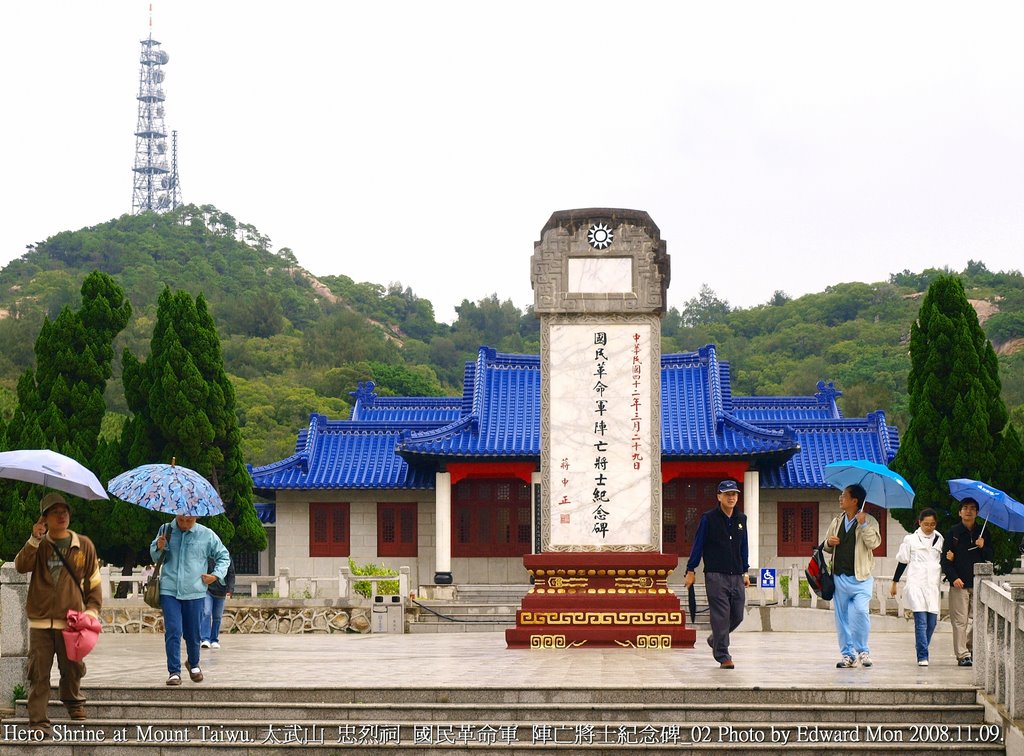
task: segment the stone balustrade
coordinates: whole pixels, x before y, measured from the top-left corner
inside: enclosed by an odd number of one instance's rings
[[[332,606],[316,601],[292,601],[284,600],[262,601],[257,605],[243,599],[229,601],[225,607],[220,631],[225,634],[239,633],[252,634],[268,633],[275,634],[332,633],[350,631],[369,632],[369,608]],[[162,612],[139,602],[117,602],[103,607],[101,615],[104,633],[162,633],[164,628]]]
[[[341,566],[336,576],[291,576],[288,568],[282,568],[277,575],[236,575],[235,596],[247,595],[253,599],[261,598],[284,599],[290,598],[329,599],[334,598],[351,601],[357,605],[363,602],[362,596],[353,595],[352,586],[354,582],[366,582],[371,584],[371,593],[366,602],[371,603],[377,594],[380,583],[397,580],[403,605],[409,594],[410,567],[400,566],[398,575],[387,576],[353,575],[347,566]],[[104,603],[137,599],[141,596],[145,579],[137,569],[126,575],[118,569],[105,566],[100,569]],[[118,590],[123,585],[124,589]]]
[[[973,650],[975,683],[1005,712],[998,712],[1011,720],[1024,720],[1024,626],[1024,578],[1018,574],[994,576],[992,563],[975,564],[974,613],[974,633]]]

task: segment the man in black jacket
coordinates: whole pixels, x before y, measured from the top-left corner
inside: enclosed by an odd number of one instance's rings
[[[705,583],[711,618],[711,634],[707,640],[721,669],[734,669],[735,665],[729,653],[729,635],[743,620],[746,602],[746,589],[749,585],[747,519],[745,514],[735,512],[739,497],[739,488],[735,480],[724,480],[719,484],[717,497],[719,506],[703,514],[696,533],[685,576],[685,584],[688,589],[695,582],[695,569],[703,558]]]
[[[235,585],[235,574],[233,562],[229,557],[228,569],[222,586],[218,580],[209,585],[200,616],[200,626],[201,648],[207,648],[220,649],[219,633],[226,599],[232,597]],[[209,570],[214,568],[215,560],[209,559]]]
[[[947,548],[942,564],[943,570],[950,585],[949,598],[949,614],[953,632],[953,647],[959,666],[972,666],[973,632],[973,592],[974,564],[991,561],[994,548],[982,534],[977,522],[979,505],[973,498],[964,498],[961,503],[960,512],[961,522],[951,528],[945,536],[944,544]]]

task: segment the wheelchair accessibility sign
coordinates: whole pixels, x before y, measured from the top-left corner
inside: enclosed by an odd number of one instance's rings
[[[762,568],[760,571],[760,588],[776,588],[776,568]]]

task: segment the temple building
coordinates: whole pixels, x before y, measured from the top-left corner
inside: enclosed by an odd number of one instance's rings
[[[411,567],[411,584],[529,583],[522,556],[540,551],[540,357],[531,355],[502,354],[483,346],[474,362],[467,363],[462,397],[389,397],[376,395],[373,382],[359,384],[349,420],[332,420],[315,413],[299,435],[293,456],[250,471],[257,494],[274,502],[260,511],[265,522],[272,522],[270,553],[260,572],[288,568],[292,575],[332,577],[347,561]],[[701,513],[716,504],[715,490],[722,477],[733,477],[742,484],[741,508],[748,514],[751,567],[785,567],[804,562],[838,510],[838,492],[823,481],[823,467],[831,461],[860,458],[887,465],[897,453],[899,435],[880,410],[861,418],[845,418],[837,405],[838,389],[820,382],[815,396],[732,396],[729,365],[710,344],[693,353],[661,355],[662,552],[680,554],[679,582]],[[882,510],[868,505],[882,528],[882,543],[875,555],[893,558],[905,531]]]

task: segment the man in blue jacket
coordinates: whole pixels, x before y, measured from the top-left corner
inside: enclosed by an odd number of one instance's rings
[[[694,584],[696,568],[703,559],[706,591],[710,610],[711,634],[707,640],[721,669],[734,669],[735,665],[729,652],[730,634],[743,620],[746,603],[746,589],[749,585],[749,553],[745,513],[735,512],[739,499],[740,491],[736,481],[729,479],[719,483],[717,498],[720,505],[704,513],[700,520],[686,569],[685,584],[688,589]]]
[[[161,528],[151,545],[151,554],[155,562],[166,548],[160,577],[161,607],[164,616],[166,657],[169,675],[166,685],[181,685],[180,656],[181,638],[185,637],[190,679],[197,683],[204,679],[200,664],[200,619],[208,586],[218,581],[223,584],[230,560],[229,553],[215,532],[196,522],[195,516],[177,515],[173,522]],[[210,559],[215,563],[210,573],[206,572]]]

